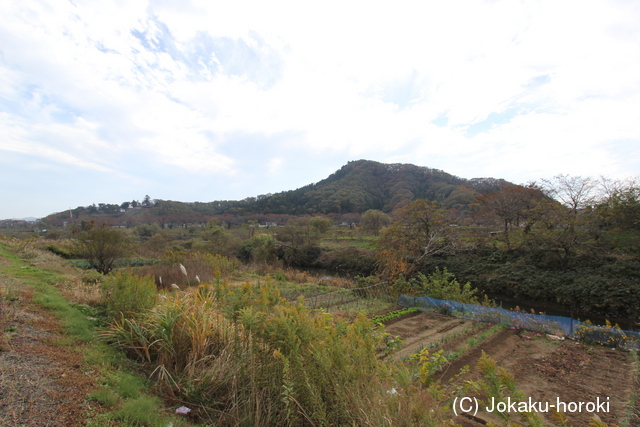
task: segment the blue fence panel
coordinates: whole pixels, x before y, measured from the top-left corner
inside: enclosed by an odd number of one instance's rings
[[[575,336],[578,332],[584,339],[612,346],[622,346],[634,349],[640,349],[640,332],[622,330],[615,328],[597,326],[562,316],[554,316],[510,311],[502,308],[487,307],[448,300],[442,300],[426,296],[420,297],[399,295],[398,305],[405,307],[438,308],[445,312],[480,321],[496,323],[505,323],[515,327],[558,335]]]

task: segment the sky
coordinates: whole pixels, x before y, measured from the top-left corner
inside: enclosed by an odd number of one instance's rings
[[[366,1],[301,1],[121,0],[8,0],[0,5],[0,218],[38,217],[93,203],[118,203],[145,198],[185,201],[235,200],[293,189],[322,180],[351,160],[367,159],[387,163],[407,163],[439,169],[463,178],[494,177],[521,184],[561,174],[623,178],[640,175],[640,2],[633,0],[558,0]]]

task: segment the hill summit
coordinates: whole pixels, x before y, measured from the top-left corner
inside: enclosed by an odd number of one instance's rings
[[[301,214],[322,213],[320,214],[363,212],[369,209],[377,209],[389,212],[406,204],[415,199],[427,199],[440,202],[445,209],[466,210],[478,194],[495,191],[510,183],[500,179],[487,178],[467,180],[447,173],[441,170],[409,164],[387,164],[366,160],[359,160],[350,162],[324,180],[298,189],[267,196],[260,196],[253,202],[258,211],[265,213],[278,213]]]

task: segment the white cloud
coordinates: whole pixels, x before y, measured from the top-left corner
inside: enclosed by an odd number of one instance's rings
[[[49,4],[33,1],[1,3],[3,25],[0,29],[0,125],[6,137],[0,143],[0,150],[43,156],[53,162],[112,173],[148,158],[160,169],[195,180],[211,175],[238,178],[252,162],[231,152],[248,134],[253,144],[268,144],[272,153],[265,162],[265,172],[281,176],[290,159],[281,152],[294,149],[331,163],[355,158],[394,159],[440,168],[464,176],[499,176],[518,182],[559,173],[602,174],[639,173],[619,150],[628,150],[631,141],[640,141],[640,126],[635,116],[640,103],[640,7],[633,2],[599,0],[555,2],[551,0],[436,2],[405,1],[387,5],[368,2],[225,2],[108,1],[99,3],[81,0]]]

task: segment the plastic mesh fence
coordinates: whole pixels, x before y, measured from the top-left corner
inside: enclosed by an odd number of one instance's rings
[[[509,311],[501,308],[487,307],[447,300],[442,300],[425,296],[419,297],[400,295],[398,302],[401,307],[435,308],[443,312],[485,322],[504,323],[514,327],[551,334],[564,335],[612,346],[640,350],[640,332],[622,330],[616,327],[598,326],[561,316],[555,316],[540,314],[533,314]]]
[[[293,300],[300,296],[304,297],[305,305],[313,309],[324,309],[331,312],[336,310],[357,311],[372,309],[379,307],[381,303],[388,304],[395,304],[397,300],[396,293],[385,283],[380,283],[371,286],[349,289],[342,289],[327,293],[306,292],[287,295],[283,295],[286,299]]]

